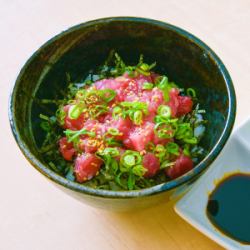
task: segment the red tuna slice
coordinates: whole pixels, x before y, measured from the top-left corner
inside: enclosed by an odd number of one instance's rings
[[[143,158],[142,164],[147,170],[147,171],[144,175],[144,177],[152,177],[159,171],[160,167],[160,163],[158,158],[152,153],[146,153]]]
[[[174,179],[184,174],[192,169],[193,169],[194,165],[192,160],[190,157],[186,156],[183,154],[181,154],[176,160],[175,165],[170,167],[165,170],[166,175],[170,177],[172,179]]]
[[[76,153],[75,149],[74,148],[73,143],[68,142],[66,137],[62,137],[59,141],[59,150],[65,160],[70,161],[71,161],[73,157]]]
[[[95,176],[96,176],[100,168],[103,163],[103,161],[98,157],[94,154],[87,153],[83,153],[83,154],[77,157],[75,161],[74,172],[75,172],[76,180],[81,183],[91,179]]]
[[[95,82],[94,85],[97,89],[110,89],[115,90],[119,89],[122,85],[122,83],[118,81],[114,80],[116,79],[110,78],[112,79],[105,79]]]

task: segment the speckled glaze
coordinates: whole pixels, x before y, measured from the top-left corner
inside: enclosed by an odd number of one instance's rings
[[[74,197],[94,206],[107,209],[124,210],[147,207],[162,202],[166,202],[178,186],[183,189],[199,177],[202,173],[220,153],[230,134],[235,120],[236,104],[235,93],[231,79],[224,65],[215,53],[199,39],[181,29],[166,23],[148,19],[132,17],[112,17],[88,22],[75,26],[51,39],[37,51],[33,55],[23,67],[17,79],[10,98],[9,111],[10,122],[14,136],[22,152],[34,167],[64,191]],[[38,147],[43,137],[42,131],[39,127],[38,115],[42,112],[48,114],[56,108],[52,106],[45,110],[34,100],[41,98],[51,99],[56,97],[60,91],[66,88],[66,71],[70,74],[73,81],[79,81],[90,69],[94,69],[104,61],[111,49],[117,50],[127,63],[136,63],[140,54],[144,54],[146,63],[157,62],[156,72],[167,74],[170,79],[184,87],[192,87],[196,89],[202,105],[207,111],[206,117],[209,121],[202,144],[209,152],[193,170],[175,180],[149,188],[137,191],[118,192],[114,191],[96,190],[68,180],[49,169],[38,151]]]

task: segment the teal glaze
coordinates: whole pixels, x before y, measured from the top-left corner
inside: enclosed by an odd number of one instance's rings
[[[32,55],[22,69],[17,79],[11,95],[9,106],[9,119],[14,136],[20,148],[26,157],[35,168],[69,194],[97,207],[118,210],[125,210],[150,206],[157,203],[166,201],[176,188],[192,182],[201,175],[204,170],[211,164],[221,151],[231,132],[235,120],[236,100],[233,84],[228,72],[222,62],[214,52],[200,40],[186,31],[169,24],[154,20],[132,17],[112,17],[92,21],[77,25],[51,39]],[[61,90],[66,88],[66,72],[70,73],[73,81],[80,81],[88,71],[102,64],[111,49],[116,49],[127,63],[136,63],[140,53],[145,54],[145,61],[150,63],[156,61],[157,65],[156,71],[168,75],[170,79],[185,87],[193,87],[198,90],[198,94],[202,105],[207,111],[208,127],[202,142],[208,153],[197,165],[193,170],[175,180],[142,190],[121,192],[101,190],[96,190],[68,180],[49,169],[37,149],[43,138],[43,133],[39,127],[38,116],[40,112],[48,113],[56,108],[52,106],[43,111],[35,100],[42,98],[55,98]]]

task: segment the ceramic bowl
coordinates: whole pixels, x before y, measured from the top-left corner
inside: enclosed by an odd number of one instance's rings
[[[61,33],[50,40],[31,56],[22,69],[16,81],[11,95],[9,109],[9,116],[12,129],[15,138],[24,155],[36,169],[63,190],[71,195],[91,205],[102,208],[118,210],[125,210],[145,207],[162,202],[166,202],[171,194],[180,186],[188,185],[200,175],[213,161],[221,151],[230,134],[235,120],[236,100],[232,81],[223,63],[213,51],[199,39],[184,30],[169,24],[154,20],[132,17],[116,17],[95,20],[75,26]],[[52,171],[39,153],[38,147],[42,139],[42,132],[39,126],[39,113],[44,112],[35,100],[43,98],[50,99],[54,98],[59,91],[66,88],[66,71],[70,74],[73,81],[86,74],[90,69],[95,69],[102,64],[112,48],[116,50],[128,64],[136,63],[140,54],[144,54],[146,62],[157,62],[156,72],[167,74],[170,79],[184,87],[192,87],[196,89],[203,109],[207,109],[206,118],[209,122],[202,143],[208,153],[196,166],[192,171],[172,181],[138,191],[109,191],[92,189],[83,185],[68,180]],[[51,106],[47,112],[54,111],[55,107]]]

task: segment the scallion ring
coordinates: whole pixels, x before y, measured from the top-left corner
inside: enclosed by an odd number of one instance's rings
[[[164,146],[160,144],[156,145],[156,146],[154,150],[154,152],[155,156],[159,158],[160,160],[163,159],[166,154],[166,150]]]
[[[145,82],[143,85],[142,89],[145,90],[149,90],[153,89],[154,85],[154,84],[149,82]]]
[[[99,90],[99,92],[98,92],[103,100],[107,102],[108,102],[112,101],[115,97],[116,96],[116,92],[114,90],[110,89],[105,89],[103,90]]]
[[[108,147],[104,149],[100,154],[103,155],[110,155],[112,157],[116,157],[120,155],[120,153],[118,149],[116,148],[112,148]]]
[[[138,110],[134,112],[133,115],[133,121],[135,124],[136,125],[141,125],[143,116],[142,111]]]
[[[144,176],[144,175],[147,171],[147,169],[142,166],[144,165],[137,165],[133,167],[132,170],[133,174],[135,174],[135,175],[140,177]]]
[[[68,115],[70,119],[77,119],[81,114],[81,110],[79,106],[77,105],[71,105],[68,112]]]
[[[107,132],[109,134],[114,136],[119,135],[120,135],[120,131],[116,128],[109,128]]]
[[[165,105],[160,105],[158,108],[157,112],[162,118],[167,119],[171,117],[171,108],[169,106]]]
[[[128,172],[128,171],[132,166],[140,164],[142,161],[142,156],[137,151],[127,150],[122,156],[120,162],[121,162],[120,166],[120,170],[123,172]]]
[[[161,164],[160,169],[165,169],[171,167],[175,165],[175,162],[170,162],[167,160],[165,161]]]
[[[186,91],[188,96],[193,97],[191,98],[196,98],[196,91],[192,88],[188,88]]]
[[[179,148],[178,144],[177,144],[173,142],[169,142],[166,146],[166,151],[171,154],[176,155],[178,156],[179,154]]]

